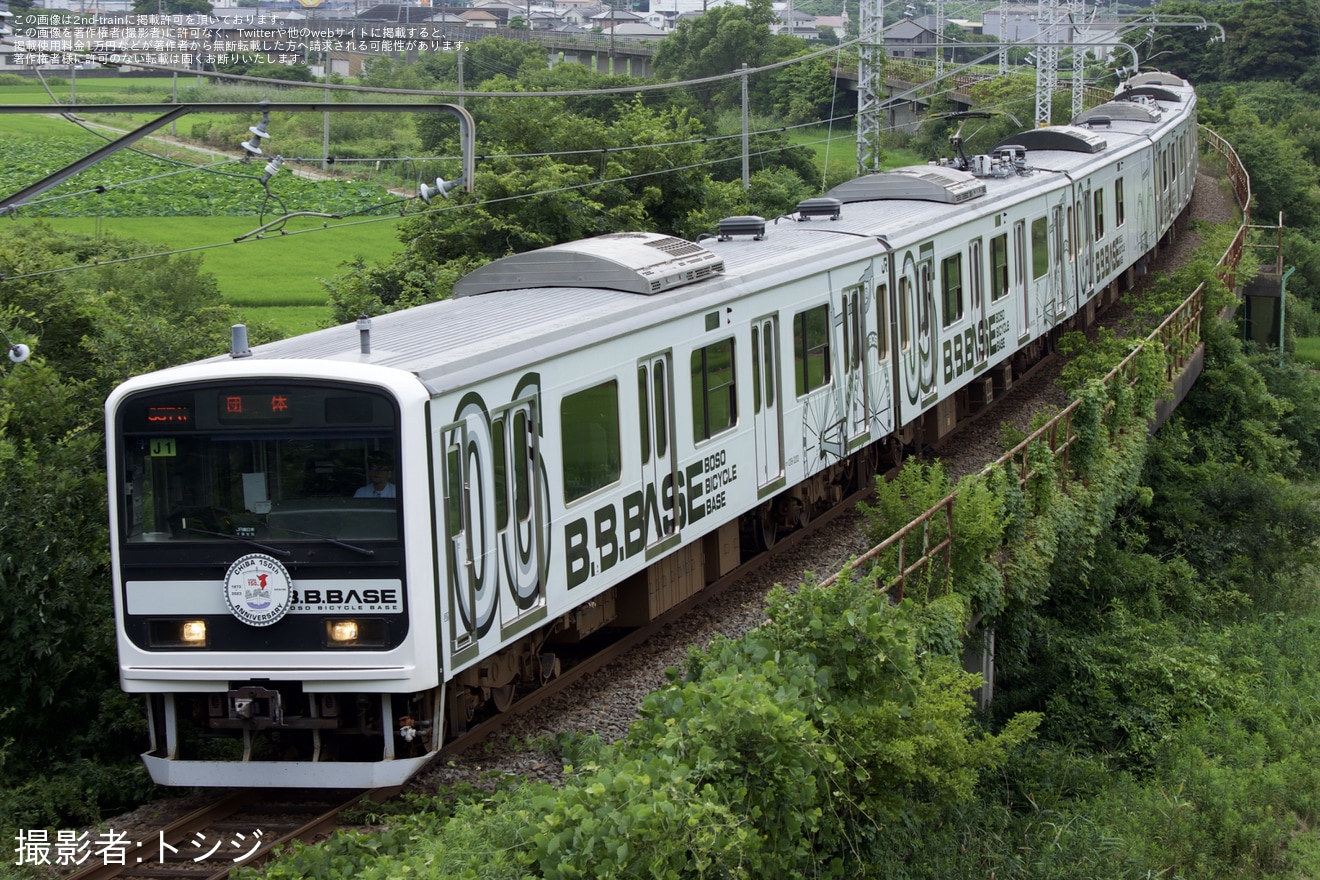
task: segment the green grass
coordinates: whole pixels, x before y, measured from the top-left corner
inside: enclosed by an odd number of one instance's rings
[[[171,100],[173,92],[173,83],[170,77],[120,77],[94,78],[79,76],[71,83],[67,68],[62,71],[57,68],[44,78],[50,87],[49,93],[39,80],[33,79],[21,85],[0,85],[0,104],[52,104],[52,95],[61,103],[68,103],[75,94],[79,102],[90,98],[103,100],[112,96],[119,102],[157,102]],[[191,77],[183,77],[179,80],[181,89],[196,80]]]
[[[829,187],[856,177],[857,152],[855,132],[848,126],[831,128],[824,125],[795,128],[790,130],[787,135],[792,144],[810,148],[816,155],[818,165],[826,170],[826,177]],[[885,170],[915,164],[925,164],[925,158],[910,151],[886,148],[882,164]]]
[[[218,278],[225,301],[240,307],[326,307],[326,293],[318,280],[342,273],[341,264],[360,255],[370,262],[384,261],[402,248],[397,238],[397,216],[371,222],[321,227],[322,221],[305,218],[289,221],[290,234],[269,233],[263,238],[234,243],[234,239],[255,229],[259,224],[256,217],[169,217],[161,218],[52,218],[44,221],[56,229],[74,232],[111,234],[160,244],[162,250],[201,247],[205,269]]]
[[[326,305],[319,306],[246,306],[238,309],[241,320],[248,324],[264,324],[278,328],[287,336],[294,336],[324,328],[332,322],[332,309]]]
[[[1294,357],[1297,361],[1311,364],[1320,368],[1320,337],[1307,337],[1295,339]]]

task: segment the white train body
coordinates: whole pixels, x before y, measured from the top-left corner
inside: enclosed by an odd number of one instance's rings
[[[461,281],[453,299],[375,318],[368,329],[340,327],[129,380],[107,401],[109,478],[120,670],[124,690],[148,695],[153,738],[145,760],[158,783],[184,785],[376,786],[401,782],[434,754],[444,734],[557,670],[556,646],[589,637],[595,629],[652,619],[734,567],[752,539],[765,544],[874,470],[878,450],[933,441],[1012,382],[1015,362],[1039,351],[1059,328],[1082,322],[1153,249],[1189,201],[1197,166],[1195,93],[1171,75],[1145,75],[1127,83],[1129,99],[1084,113],[1083,124],[1026,132],[994,157],[972,157],[973,173],[942,165],[907,169],[855,180],[755,234],[693,243],[648,233],[607,236],[498,260]],[[392,467],[393,498],[360,498],[370,462]]]

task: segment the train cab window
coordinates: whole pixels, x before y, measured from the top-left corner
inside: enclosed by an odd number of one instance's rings
[[[1104,193],[1103,189],[1097,189],[1094,194],[1094,239],[1099,242],[1104,236]]]
[[[701,442],[733,427],[737,417],[733,339],[727,339],[693,351],[691,360],[694,442]]]
[[[1031,230],[1032,274],[1033,279],[1040,279],[1048,273],[1049,267],[1048,231],[1047,218],[1041,217],[1031,222]]]
[[[1115,181],[1115,227],[1121,227],[1125,221],[1123,180],[1120,178]]]
[[[565,501],[570,503],[619,480],[621,475],[620,430],[617,381],[611,380],[567,396],[562,401],[560,415]]]
[[[802,396],[815,389],[829,384],[832,380],[829,311],[828,305],[822,305],[797,314],[794,318],[794,349],[796,388],[797,396]]]
[[[122,439],[121,487],[117,495],[125,543],[226,541],[236,537],[265,541],[399,541],[402,498],[407,475],[399,447],[397,405],[386,395],[370,389],[287,380],[272,380],[250,384],[214,383],[134,395],[121,405],[116,429]]]
[[[943,260],[941,266],[942,300],[942,326],[947,327],[963,317],[964,303],[962,272],[962,254],[957,254]]]
[[[1002,234],[991,239],[991,301],[997,301],[1008,295],[1009,289],[1008,245],[1007,234]]]

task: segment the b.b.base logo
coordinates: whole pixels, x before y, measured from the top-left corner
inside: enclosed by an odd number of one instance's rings
[[[288,611],[291,605],[292,590],[291,579],[286,569],[273,557],[258,553],[243,556],[231,565],[225,579],[225,599],[231,614],[240,621],[253,626],[267,626],[279,621]]]

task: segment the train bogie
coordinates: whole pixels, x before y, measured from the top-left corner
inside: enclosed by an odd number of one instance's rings
[[[107,401],[116,612],[123,688],[147,695],[152,721],[151,775],[163,784],[365,786],[402,780],[482,714],[506,710],[518,692],[557,677],[568,654],[606,629],[635,626],[669,613],[879,472],[906,449],[925,449],[1004,394],[1065,328],[1089,323],[1154,249],[1188,201],[1195,168],[1195,98],[1187,84],[1161,81],[1154,96],[1043,134],[1029,131],[969,163],[902,169],[849,182],[830,194],[827,217],[813,201],[798,216],[696,243],[647,232],[605,236],[495,261],[459,282],[453,299],[265,346],[129,381]]]

